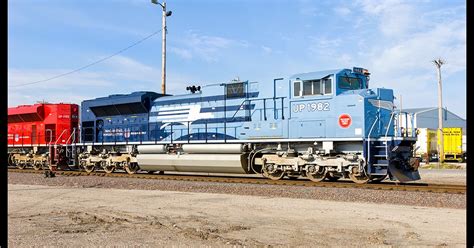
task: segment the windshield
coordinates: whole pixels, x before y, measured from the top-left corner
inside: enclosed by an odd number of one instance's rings
[[[351,90],[360,89],[362,88],[362,81],[360,78],[344,77],[339,77],[338,87],[342,89],[347,89]]]

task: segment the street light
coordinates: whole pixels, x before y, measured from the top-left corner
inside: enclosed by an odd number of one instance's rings
[[[441,70],[441,66],[446,63],[440,58],[439,58],[432,61],[435,65],[437,67],[438,85],[438,135],[440,143],[439,146],[440,146],[438,150],[438,159],[439,163],[445,162],[444,161],[444,136],[443,132],[442,111],[442,91]]]
[[[161,86],[162,90],[162,94],[166,94],[166,32],[167,34],[166,17],[167,17],[172,15],[172,11],[166,11],[166,4],[165,0],[163,0],[163,3],[159,3],[158,0],[151,0],[151,3],[162,6],[162,58],[162,84]]]

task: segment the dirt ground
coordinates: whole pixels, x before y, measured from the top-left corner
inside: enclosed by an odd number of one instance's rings
[[[433,208],[383,204],[361,203],[235,195],[165,191],[92,188],[74,188],[28,185],[8,184],[8,220],[9,246],[14,247],[49,246],[95,246],[108,247],[112,246],[169,247],[194,247],[205,246],[220,247],[249,246],[253,247],[290,246],[403,246],[408,245],[466,247],[466,209]]]
[[[420,169],[420,174],[421,180],[416,182],[422,183],[445,184],[451,184],[466,185],[466,169]]]

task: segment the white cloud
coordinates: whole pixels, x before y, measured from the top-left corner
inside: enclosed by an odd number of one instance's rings
[[[362,6],[362,10],[368,14],[378,17],[377,21],[379,28],[385,36],[398,37],[409,34],[419,28],[418,17],[415,7],[400,0],[360,0],[355,3]]]
[[[404,107],[419,107],[436,106],[437,102],[436,70],[431,60],[440,57],[447,61],[442,70],[444,80],[449,87],[444,92],[444,105],[461,116],[465,116],[465,83],[452,80],[464,80],[462,75],[466,70],[466,35],[465,6],[459,6],[450,7],[429,11],[429,7],[407,1],[397,0],[378,1],[372,0],[359,0],[352,6],[364,10],[356,19],[351,21],[355,25],[353,33],[346,32],[341,35],[333,36],[322,35],[309,37],[310,44],[307,48],[311,56],[310,63],[328,65],[332,67],[344,67],[361,66],[367,68],[371,71],[371,87],[382,87],[394,89],[395,95],[403,95]],[[449,91],[454,86],[456,90]]]
[[[186,60],[188,60],[193,58],[193,56],[190,50],[188,49],[181,48],[175,47],[170,47],[168,48],[171,53],[173,53]]]
[[[19,87],[10,87],[23,83],[27,83],[45,79],[67,72],[66,70],[42,70],[8,69],[8,105],[13,106],[25,104],[33,104],[37,101],[60,102],[80,103],[80,101],[84,100],[83,96],[96,97],[99,95],[94,92],[98,92],[102,89],[110,89],[114,84],[114,82],[100,75],[100,73],[90,72],[80,72],[46,82]]]
[[[271,53],[272,51],[273,50],[269,47],[262,45],[261,47],[264,52],[267,53]]]
[[[200,58],[207,62],[217,62],[225,51],[230,50],[249,48],[250,44],[247,40],[236,40],[218,36],[203,35],[191,30],[182,38],[177,40],[177,43],[182,46],[173,46],[170,51],[176,54],[184,59],[190,59],[196,57]]]
[[[131,58],[118,55],[102,63],[99,72],[97,68],[93,71],[82,71],[75,73],[46,82],[19,87],[10,87],[12,86],[41,80],[71,71],[64,69],[51,70],[47,69],[25,69],[9,68],[8,73],[8,106],[14,106],[24,104],[32,104],[37,101],[62,102],[70,102],[79,104],[83,100],[120,93],[129,93],[142,90],[160,92],[161,88],[161,68],[154,68],[139,62]],[[167,93],[182,93],[186,83],[191,82],[191,77],[168,70],[167,75]]]
[[[74,82],[74,85],[81,86],[102,87],[106,86],[110,86],[110,82],[101,78],[100,74],[93,72],[79,72],[60,78],[46,82],[43,82],[26,86],[18,87],[19,85],[38,81],[53,77],[62,74],[69,72],[69,70],[58,69],[54,70],[48,70],[34,69],[30,70],[12,69],[8,69],[8,81],[9,89],[13,90],[25,88],[44,89],[48,89],[65,86],[69,85],[64,83],[65,77],[69,81]]]
[[[374,33],[372,34],[379,39],[369,42],[370,46],[365,45],[365,54],[360,54],[358,60],[371,70],[373,86],[390,88],[394,89],[397,95],[402,93],[405,106],[416,107],[437,106],[436,70],[431,60],[440,57],[448,62],[442,67],[442,72],[445,78],[449,79],[451,75],[458,75],[466,70],[466,24],[462,6],[454,7],[432,11],[424,11],[419,7],[403,1],[379,1],[365,0],[359,1],[367,15],[363,22],[367,24],[368,19],[378,26],[380,34]],[[449,95],[446,91],[444,104],[461,116],[465,115],[465,89],[464,82],[450,82],[451,85],[455,84],[458,89],[457,95]]]
[[[398,40],[394,45],[381,46],[373,50],[370,58],[374,67],[383,74],[392,73],[396,73],[400,71],[411,72],[423,69],[431,69],[433,66],[431,62],[435,58],[440,56],[449,62],[445,67],[448,73],[456,72],[461,70],[465,70],[466,62],[465,54],[466,50],[466,23],[458,20],[438,24],[432,28],[414,34],[409,38]]]
[[[310,36],[308,38],[310,42],[308,49],[311,54],[318,58],[331,59],[335,59],[329,63],[333,65],[334,66],[334,62],[339,56],[340,52],[338,51],[342,42],[342,39],[338,38],[329,38],[325,36]]]
[[[350,14],[351,12],[351,10],[349,8],[345,7],[337,7],[335,8],[334,9],[335,13],[339,15],[340,16],[346,16]]]

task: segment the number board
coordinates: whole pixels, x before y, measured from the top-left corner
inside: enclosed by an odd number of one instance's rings
[[[330,111],[330,103],[328,102],[307,102],[309,103],[305,103],[293,104],[292,109],[293,113],[306,112],[327,111]]]

